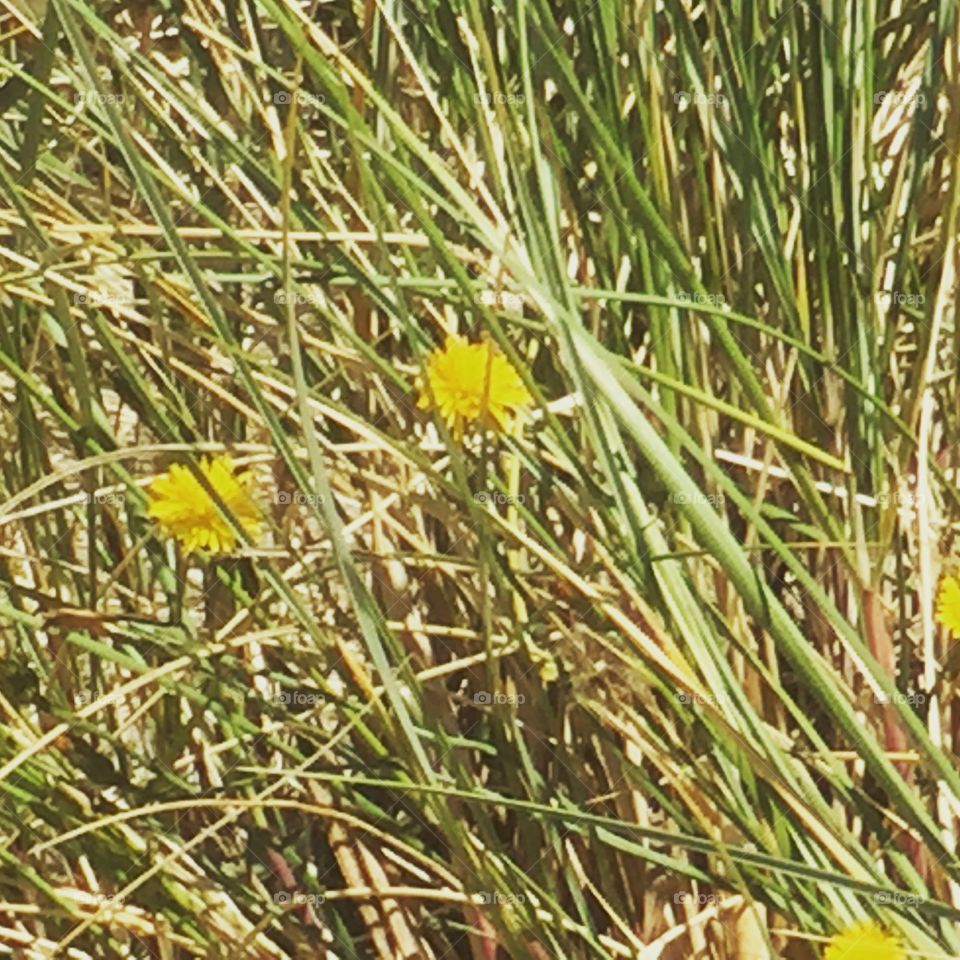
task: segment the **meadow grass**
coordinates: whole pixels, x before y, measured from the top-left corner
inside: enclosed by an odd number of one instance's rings
[[[958,23],[953,3],[574,0],[219,0],[205,1],[3,0],[0,24],[0,953],[21,958],[534,958],[883,960],[960,956],[959,782],[955,621],[937,605],[938,587],[956,573],[957,469],[956,309],[960,134]],[[487,366],[481,415],[460,422],[440,415],[447,386],[430,373],[458,335]],[[179,476],[166,502],[205,509],[222,549],[198,549],[165,521],[159,489]],[[827,943],[868,919],[881,940]],[[497,392],[510,388],[518,422],[496,422]]]

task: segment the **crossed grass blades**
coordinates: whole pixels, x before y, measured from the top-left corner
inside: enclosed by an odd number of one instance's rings
[[[0,945],[10,956],[340,958],[892,958],[958,956],[957,581],[956,273],[958,28],[953,4],[570,3],[563,0],[177,3],[52,0],[0,8],[0,813]]]

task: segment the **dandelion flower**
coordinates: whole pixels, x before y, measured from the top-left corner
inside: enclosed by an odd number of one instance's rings
[[[188,553],[199,549],[215,553],[232,553],[237,545],[237,537],[233,528],[191,470],[182,465],[173,464],[167,473],[154,479],[150,487],[149,515],[158,522],[164,533],[177,539]],[[212,459],[205,457],[201,460],[200,471],[228,510],[246,533],[253,538],[259,534],[261,526],[260,512],[249,491],[249,474],[234,475],[232,460],[225,455]]]
[[[471,343],[459,336],[452,335],[447,338],[444,348],[436,350],[428,359],[426,365],[426,380],[418,383],[420,393],[419,406],[422,410],[434,405],[457,439],[461,438],[466,425],[479,421],[508,433],[514,432],[521,414],[532,402],[532,397],[514,367],[492,344],[486,341]]]
[[[936,620],[950,631],[954,636],[960,636],[960,581],[956,576],[948,575],[942,579],[937,600]]]
[[[905,960],[905,952],[899,940],[885,932],[882,928],[872,921],[866,921],[857,924],[835,935],[830,941],[823,955],[823,960]]]

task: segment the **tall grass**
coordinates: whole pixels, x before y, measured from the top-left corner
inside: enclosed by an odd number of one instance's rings
[[[957,16],[951,3],[576,3],[566,0],[150,3],[49,0],[0,9],[0,788],[0,950],[13,957],[528,958],[816,958],[834,932],[871,917],[923,956],[960,955],[956,655],[933,610],[937,581],[953,568],[957,497],[956,285],[960,136]],[[147,516],[147,484],[170,465],[222,452],[253,473],[269,529],[228,558],[185,555]],[[453,435],[418,402],[425,361],[451,331],[498,344],[537,400],[520,436]]]

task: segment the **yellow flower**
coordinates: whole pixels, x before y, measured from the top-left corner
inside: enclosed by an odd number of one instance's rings
[[[885,932],[882,928],[872,921],[866,921],[857,924],[835,935],[830,941],[824,953],[823,960],[905,960],[905,952],[899,940]]]
[[[471,343],[456,335],[449,335],[443,349],[435,351],[428,359],[426,365],[426,380],[418,383],[420,394],[418,406],[422,409],[428,408],[432,402],[457,439],[462,437],[465,426],[474,422],[481,422],[505,432],[513,432],[524,409],[532,403],[532,398],[514,367],[492,344],[486,341]]]
[[[164,533],[177,539],[188,553],[200,549],[215,553],[230,553],[235,549],[238,536],[192,471],[183,465],[173,464],[166,474],[156,477],[150,487],[149,515],[158,522]],[[251,538],[255,538],[261,530],[261,515],[249,491],[249,474],[234,476],[232,460],[225,455],[211,459],[205,457],[201,460],[200,471],[235,519]]]
[[[941,580],[937,603],[936,618],[938,622],[944,626],[955,636],[960,636],[960,581],[956,576],[948,575]]]

